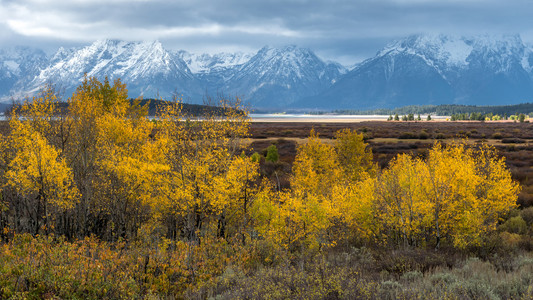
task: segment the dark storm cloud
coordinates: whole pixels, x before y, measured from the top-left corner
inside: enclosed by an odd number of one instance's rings
[[[90,0],[55,1],[37,0],[0,0],[0,41],[4,44],[33,40],[52,45],[85,44],[101,38],[118,38],[128,40],[145,40],[160,39],[168,47],[210,52],[227,49],[257,49],[266,44],[273,45],[294,44],[312,48],[325,57],[331,59],[341,58],[345,63],[371,56],[388,41],[417,33],[489,34],[518,33],[528,41],[533,41],[533,31],[529,25],[533,16],[533,0],[472,0],[454,1],[402,0],[333,0],[292,0],[254,1],[246,0],[210,1]]]

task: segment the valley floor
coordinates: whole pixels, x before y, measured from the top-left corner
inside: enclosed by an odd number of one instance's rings
[[[407,153],[417,157],[426,157],[430,148],[437,142],[448,143],[468,139],[469,146],[487,142],[495,147],[522,188],[518,198],[519,206],[501,220],[496,231],[484,237],[484,246],[457,250],[449,245],[437,249],[423,245],[391,248],[358,240],[346,240],[326,248],[303,251],[283,251],[260,239],[252,239],[247,243],[228,239],[204,237],[203,246],[156,237],[162,229],[151,223],[142,226],[135,241],[102,241],[95,238],[80,239],[4,232],[5,240],[0,243],[0,298],[24,298],[151,299],[371,299],[532,299],[533,293],[533,124],[508,122],[405,122],[383,121],[332,122],[328,119],[312,122],[251,122],[249,156],[254,152],[266,154],[269,146],[276,145],[280,159],[275,163],[260,161],[260,175],[278,183],[280,188],[289,187],[298,147],[308,141],[310,130],[315,129],[322,141],[331,141],[338,130],[348,128],[361,132],[372,149],[374,162],[384,169],[398,153]],[[0,124],[0,130],[7,130],[5,122]]]

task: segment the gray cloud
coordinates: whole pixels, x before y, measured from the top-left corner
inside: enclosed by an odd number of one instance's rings
[[[250,0],[197,0],[164,1],[160,0],[74,0],[70,1],[54,0],[0,0],[0,41],[4,45],[24,42],[33,46],[74,45],[86,44],[100,38],[116,38],[128,40],[147,40],[160,39],[167,47],[202,52],[215,52],[227,49],[255,50],[266,44],[273,45],[294,44],[312,48],[326,58],[350,63],[372,55],[388,41],[416,33],[486,34],[517,33],[529,42],[533,42],[533,30],[529,25],[533,16],[533,0],[444,0],[440,1],[432,0],[273,0],[254,1]]]

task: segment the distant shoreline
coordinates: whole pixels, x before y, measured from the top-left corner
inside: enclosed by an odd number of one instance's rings
[[[290,122],[313,123],[317,122],[328,123],[350,123],[354,122],[377,121],[386,121],[391,116],[389,115],[321,115],[299,114],[250,114],[251,122],[270,122],[274,123],[281,122]],[[432,120],[443,121],[450,117],[448,116],[435,116],[431,115]],[[421,115],[422,121],[426,121],[427,115]]]

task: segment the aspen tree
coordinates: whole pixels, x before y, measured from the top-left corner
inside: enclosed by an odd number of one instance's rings
[[[72,171],[65,160],[61,155],[61,150],[52,145],[40,132],[46,132],[51,129],[42,118],[46,119],[53,108],[51,102],[35,100],[34,108],[40,106],[50,109],[41,111],[42,115],[34,114],[34,119],[20,120],[16,113],[11,117],[10,124],[12,133],[9,140],[9,147],[16,150],[14,156],[8,163],[5,174],[6,185],[16,191],[20,203],[24,203],[32,221],[30,231],[36,234],[42,231],[46,233],[50,232],[56,214],[74,207],[78,200],[78,190],[74,184]],[[23,105],[22,111],[33,110],[27,106],[31,105],[27,103]],[[37,114],[38,110],[33,109]]]

